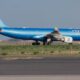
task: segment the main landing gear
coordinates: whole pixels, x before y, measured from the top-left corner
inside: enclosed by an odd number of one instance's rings
[[[47,38],[44,42],[43,40],[43,45],[50,45],[52,42],[52,38]]]
[[[32,45],[40,45],[40,42],[36,41],[37,42],[33,42]]]

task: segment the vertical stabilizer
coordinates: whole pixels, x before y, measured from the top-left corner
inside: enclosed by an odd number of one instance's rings
[[[0,27],[8,27],[2,22],[4,21],[0,20]]]

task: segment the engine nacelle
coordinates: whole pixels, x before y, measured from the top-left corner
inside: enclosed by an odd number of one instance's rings
[[[60,40],[66,43],[72,43],[73,42],[73,38],[72,37],[64,36],[62,36],[64,37]]]

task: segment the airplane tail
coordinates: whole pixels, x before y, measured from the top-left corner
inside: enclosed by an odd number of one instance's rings
[[[7,27],[3,22],[4,21],[0,20],[0,28]]]

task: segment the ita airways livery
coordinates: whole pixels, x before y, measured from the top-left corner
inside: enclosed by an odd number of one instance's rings
[[[48,45],[52,43],[54,41],[61,41],[67,43],[72,43],[74,41],[80,41],[80,29],[71,29],[57,28],[26,28],[22,27],[24,28],[10,27],[6,26],[0,19],[0,33],[1,35],[5,35],[5,36],[18,39],[27,40],[34,40],[35,42],[31,44],[34,45],[40,45],[40,42],[43,42],[43,45]]]

